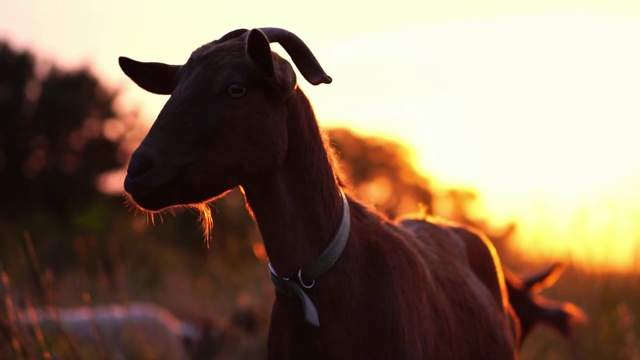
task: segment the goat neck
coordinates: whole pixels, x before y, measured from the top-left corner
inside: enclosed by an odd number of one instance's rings
[[[263,177],[244,183],[243,187],[249,207],[252,211],[262,235],[267,254],[273,266],[279,274],[286,276],[295,274],[300,268],[313,263],[327,245],[340,220],[342,209],[342,203],[339,189],[334,172],[312,109],[308,100],[301,90],[297,89],[289,101],[288,108],[288,134],[287,155],[284,164]]]

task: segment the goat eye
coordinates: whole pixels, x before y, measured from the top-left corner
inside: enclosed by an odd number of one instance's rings
[[[236,84],[231,84],[228,89],[228,92],[230,96],[237,98],[244,96],[246,92],[246,87]]]

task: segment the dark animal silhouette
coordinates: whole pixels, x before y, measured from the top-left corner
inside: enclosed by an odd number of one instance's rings
[[[251,308],[237,308],[225,323],[216,322],[210,319],[203,320],[201,326],[197,326],[190,322],[179,319],[166,309],[156,304],[135,302],[127,304],[113,304],[94,306],[29,308],[18,311],[14,315],[17,328],[25,330],[24,337],[38,329],[46,339],[65,339],[84,349],[94,349],[98,343],[109,358],[124,358],[125,354],[134,350],[142,349],[146,355],[164,358],[192,360],[209,360],[219,358],[220,351],[235,337],[254,336],[257,331],[258,314]]]
[[[66,339],[72,341],[74,345],[87,349],[95,349],[96,344],[100,344],[105,354],[112,358],[121,358],[129,351],[145,348],[146,353],[156,356],[166,356],[173,359],[189,359],[188,350],[183,344],[187,342],[195,343],[200,341],[200,335],[196,326],[177,318],[166,309],[155,304],[134,302],[126,305],[116,304],[93,306],[32,308],[16,311],[15,316],[18,328],[24,328],[28,334],[39,328],[45,339]],[[139,339],[150,339],[139,344]]]
[[[187,351],[191,360],[210,360],[224,358],[224,349],[237,346],[236,341],[240,338],[255,337],[258,331],[259,315],[255,308],[245,307],[241,307],[236,309],[226,323],[221,324],[209,319],[201,321],[197,337],[183,337],[183,343]]]
[[[268,338],[268,356],[272,359],[514,359],[516,350],[516,337],[501,266],[492,245],[483,238],[458,236],[467,229],[419,218],[392,222],[347,195],[333,165],[333,157],[319,129],[310,103],[297,84],[291,64],[270,50],[270,42],[280,42],[302,74],[313,85],[332,82],[303,41],[289,31],[275,28],[236,30],[194,51],[184,66],[140,62],[120,57],[120,67],[135,83],[152,93],[172,94],[142,143],[132,156],[124,188],[137,206],[150,212],[175,206],[198,206],[208,219],[206,203],[239,185],[261,233],[270,263],[271,276],[277,289]]]
[[[566,338],[571,340],[573,333],[573,324],[586,322],[588,316],[577,306],[568,302],[563,302],[546,299],[539,294],[542,290],[551,286],[555,283],[563,271],[563,267],[559,262],[546,269],[520,277],[508,271],[505,271],[506,280],[510,303],[519,320],[521,344],[533,328],[539,324],[544,324],[556,330]]]

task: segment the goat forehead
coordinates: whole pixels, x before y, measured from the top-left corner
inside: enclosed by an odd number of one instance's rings
[[[250,62],[244,52],[244,46],[230,46],[220,47],[216,46],[205,51],[199,49],[194,52],[186,63],[181,68],[179,72],[179,88],[198,86],[202,86],[203,83],[207,83],[209,88],[220,87],[224,87],[226,82],[234,80],[238,81],[249,75],[250,69]]]
[[[244,46],[227,46],[221,47],[220,45],[205,49],[200,48],[194,52],[184,66],[180,67],[179,78],[182,78],[181,82],[189,78],[188,82],[197,81],[210,81],[212,77],[217,78],[235,77],[233,73],[236,73],[249,62],[244,52]],[[193,79],[194,76],[199,79]],[[235,74],[236,76],[241,74]]]
[[[245,56],[244,43],[240,41],[235,40],[233,41],[228,41],[223,43],[211,42],[200,47],[193,51],[188,61],[200,62],[219,61],[226,59],[229,60],[237,59]]]

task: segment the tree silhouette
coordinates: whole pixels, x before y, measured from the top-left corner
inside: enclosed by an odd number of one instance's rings
[[[372,205],[391,218],[407,213],[416,212],[422,207],[429,213],[433,211],[433,194],[428,179],[418,173],[408,159],[409,151],[397,143],[390,140],[371,137],[367,138],[359,136],[348,130],[341,128],[336,128],[328,130],[328,135],[342,162],[342,167],[346,180],[356,192],[359,198]]]
[[[31,113],[33,104],[27,96],[27,86],[33,77],[34,65],[33,57],[26,53],[19,54],[12,51],[7,44],[0,44],[0,51],[0,195],[2,201],[0,205],[0,215],[7,216],[17,211],[21,212],[24,202],[31,202],[27,199],[23,202],[19,201],[18,193],[28,194],[29,184],[24,179],[22,166],[28,155],[28,139],[21,133],[27,113]]]
[[[85,70],[65,72],[53,68],[41,78],[35,75],[33,56],[27,53],[16,53],[3,43],[0,47],[0,119],[0,197],[4,200],[0,204],[0,213],[5,217],[21,216],[42,206],[53,213],[65,216],[69,215],[73,208],[80,208],[88,203],[98,193],[95,184],[95,177],[102,172],[115,169],[123,165],[117,154],[118,143],[104,137],[103,130],[105,122],[116,117],[111,105],[115,96],[102,87],[94,76]]]
[[[93,74],[86,70],[64,71],[52,68],[40,75],[34,56],[27,52],[16,52],[6,44],[0,44],[0,200],[0,220],[14,229],[14,235],[26,230],[47,233],[52,243],[63,248],[70,246],[72,234],[94,230],[105,226],[108,217],[100,218],[105,212],[96,212],[97,204],[113,201],[98,191],[95,178],[103,172],[116,169],[123,166],[125,159],[119,154],[120,138],[118,134],[105,137],[105,127],[116,122],[121,122],[113,110],[114,93],[105,89]],[[41,238],[33,236],[36,242]]]
[[[479,229],[492,239],[500,252],[505,251],[505,246],[515,229],[515,224],[507,224],[503,229],[492,229],[487,219],[472,215],[472,206],[476,199],[476,194],[468,190],[456,189],[441,190],[436,194],[427,178],[418,172],[410,161],[408,150],[398,143],[391,140],[374,137],[362,137],[342,127],[328,130],[328,135],[342,163],[342,170],[347,181],[360,199],[374,206],[390,218],[418,212],[425,212],[430,215],[442,216],[452,221]],[[447,204],[447,211],[441,210],[443,204]]]

